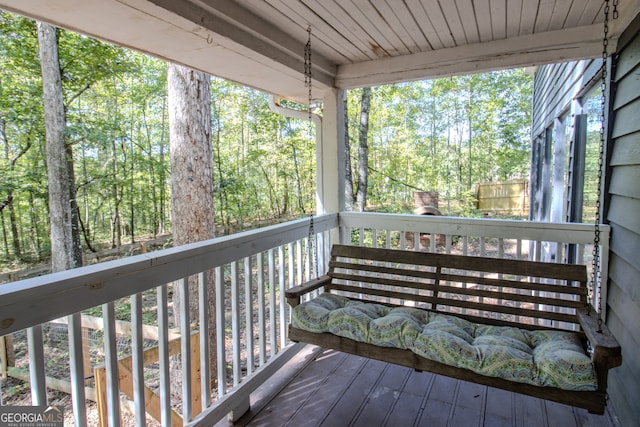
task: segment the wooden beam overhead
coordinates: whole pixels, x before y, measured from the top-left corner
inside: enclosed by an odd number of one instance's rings
[[[339,66],[336,78],[336,87],[343,89],[377,85],[432,78],[538,65],[545,63],[559,62],[597,57],[602,53],[602,25],[597,24],[589,26],[580,27],[559,31],[541,33],[483,43],[465,45],[409,55],[398,56]],[[610,49],[615,49],[615,40],[609,40]]]
[[[304,49],[306,41],[302,42],[293,38],[279,28],[236,3],[225,0],[193,0],[189,2],[177,2],[173,0],[149,0],[153,3],[211,31],[209,41],[234,48],[230,43],[235,43],[251,50],[256,55],[262,55],[301,73],[304,69]],[[332,85],[336,69],[335,64],[316,52],[313,58],[315,79],[327,85]]]

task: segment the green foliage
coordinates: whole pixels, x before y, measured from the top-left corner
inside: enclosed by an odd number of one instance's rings
[[[373,89],[373,98],[370,116],[368,210],[391,212],[405,212],[413,210],[413,192],[419,190],[440,192],[440,201],[448,207],[455,206],[450,215],[476,215],[474,195],[476,183],[529,177],[531,101],[533,77],[522,70],[510,70],[377,87]],[[351,90],[348,97],[350,145],[357,147],[360,90]],[[355,178],[357,171],[357,159],[352,148],[352,173]]]
[[[98,249],[170,232],[170,182],[167,107],[166,64],[159,60],[59,29],[59,51],[67,125],[67,142],[73,151],[77,200],[84,232],[85,246]],[[519,70],[514,70],[376,87],[372,91],[369,144],[369,210],[404,213],[412,211],[414,190],[438,190],[443,213],[475,216],[473,195],[476,182],[527,177],[529,166],[529,135],[532,77]],[[267,95],[215,77],[212,81],[212,136],[214,171],[215,220],[220,234],[312,214],[315,201],[315,129],[308,122],[281,117],[269,111]],[[11,197],[13,202],[0,212],[0,257],[7,262],[45,260],[50,250],[46,158],[41,82],[35,22],[0,11],[0,203]],[[348,91],[349,134],[353,148],[357,145],[361,89]],[[357,150],[352,150],[352,167],[357,171]],[[285,107],[303,109],[301,105],[285,102]],[[373,236],[366,233],[361,237],[372,243]]]

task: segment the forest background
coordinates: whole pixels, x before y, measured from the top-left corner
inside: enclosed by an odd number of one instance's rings
[[[412,213],[414,191],[439,191],[442,213],[457,216],[475,216],[475,187],[480,182],[529,178],[532,75],[520,69],[447,78],[347,91],[347,107],[351,168],[355,200],[362,174],[367,174],[365,211]],[[59,31],[59,50],[67,128],[66,142],[73,153],[76,196],[85,250],[94,251],[171,233],[169,145],[166,62],[67,31]],[[214,169],[215,220],[218,235],[279,222],[313,213],[315,188],[315,141],[311,124],[277,115],[269,111],[267,94],[220,79],[211,80]],[[35,22],[0,11],[0,218],[1,222],[0,263],[2,272],[46,261],[50,255],[46,158],[41,75]],[[368,125],[363,129],[360,122],[368,102]],[[366,137],[365,164],[362,151],[363,131]],[[306,108],[286,103],[287,108]]]

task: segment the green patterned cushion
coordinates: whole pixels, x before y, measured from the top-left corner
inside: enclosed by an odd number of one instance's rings
[[[540,386],[549,386],[569,390],[597,390],[597,380],[592,362],[576,334],[562,331],[529,331],[513,327],[493,326],[477,324],[455,316],[407,307],[390,308],[382,305],[351,300],[331,294],[323,294],[313,300],[296,306],[292,312],[292,325],[312,332],[328,332],[344,337],[381,346],[408,349],[425,358],[452,366],[468,369],[479,374]]]
[[[363,342],[369,342],[369,326],[372,320],[386,315],[390,308],[376,304],[361,304],[351,304],[345,307],[334,310],[329,315],[327,326],[328,331],[336,335]]]
[[[347,298],[329,293],[322,293],[319,297],[295,307],[292,311],[292,325],[297,328],[303,329],[315,333],[328,332],[327,323],[329,318],[329,314],[334,310],[344,307],[349,301]]]
[[[369,343],[386,347],[393,347],[405,349],[412,349],[416,338],[422,329],[422,325],[428,321],[428,312],[414,308],[404,307],[394,308],[385,316],[373,319],[370,325],[369,334]]]
[[[466,368],[487,376],[502,378],[507,380],[531,384],[538,385],[534,375],[535,367],[532,355],[527,351],[500,344],[495,343],[491,344],[473,344],[478,354],[478,363],[474,366],[463,366]],[[486,342],[491,341],[479,339],[480,342]]]
[[[424,327],[421,334],[416,338],[413,350],[416,354],[437,362],[458,367],[465,367],[469,365],[474,365],[477,357],[476,351],[472,344],[465,339],[466,333],[461,329],[444,322],[434,322],[434,324],[429,324]]]
[[[537,369],[537,376],[541,385],[574,390],[594,390],[595,380],[591,358],[584,352],[581,342],[575,334],[558,331],[535,331],[531,334],[538,339],[542,334],[546,338],[535,348],[534,353]]]

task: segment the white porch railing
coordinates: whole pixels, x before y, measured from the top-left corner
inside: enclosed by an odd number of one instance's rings
[[[315,217],[313,245],[309,241],[309,218],[249,232],[7,284],[0,286],[0,335],[13,334],[16,350],[20,357],[12,373],[29,379],[32,405],[49,404],[47,388],[68,386],[72,402],[73,420],[77,426],[89,425],[84,398],[101,400],[103,415],[110,425],[119,425],[123,416],[144,426],[146,412],[150,412],[164,424],[212,425],[232,411],[236,416],[248,408],[249,394],[280,368],[301,347],[288,345],[286,326],[289,315],[282,290],[315,276],[316,261],[321,274],[326,268],[331,239],[339,229],[342,243],[457,253],[563,261],[568,257],[588,264],[593,233],[592,226],[577,224],[548,224],[513,221],[359,213],[343,213]],[[189,322],[189,304],[180,304],[180,324],[174,325],[169,294],[178,291],[184,300],[192,300],[199,314]],[[208,277],[215,277],[215,331],[209,331]],[[609,227],[603,226],[601,230],[603,278],[606,284]],[[210,372],[208,335],[216,337],[218,371]],[[90,370],[102,364],[106,387],[94,388]],[[170,365],[179,360],[182,376],[176,382],[170,379]],[[62,368],[52,372],[53,358],[65,359]],[[173,341],[175,337],[188,337],[195,331],[199,332],[198,339]],[[121,406],[130,404],[133,415],[121,414]],[[210,378],[217,380],[217,390],[212,390]],[[106,392],[103,400],[96,396],[103,388]],[[100,343],[86,348],[90,340]],[[120,399],[123,394],[131,395],[132,399]],[[62,331],[63,339],[51,332]]]

